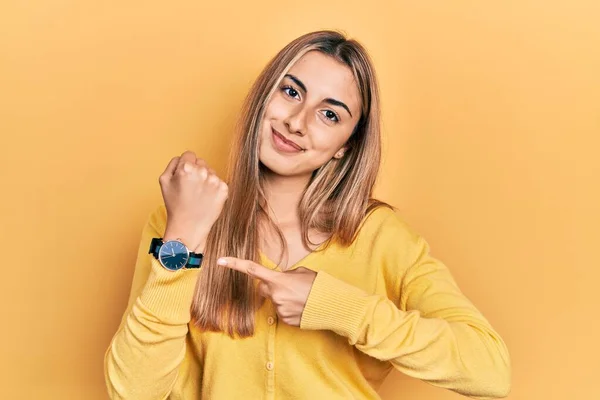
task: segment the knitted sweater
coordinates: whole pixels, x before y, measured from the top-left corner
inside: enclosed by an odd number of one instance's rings
[[[290,268],[303,266],[317,272],[298,328],[279,322],[273,304],[266,300],[256,312],[255,334],[250,338],[234,339],[221,332],[202,332],[191,323],[190,306],[199,270],[167,271],[148,252],[151,238],[163,236],[166,223],[166,209],[162,204],[149,217],[142,232],[128,307],[105,355],[105,377],[110,399],[253,399],[378,399],[377,390],[392,368],[437,386],[479,399],[505,397],[510,389],[510,359],[505,343],[489,323],[460,290],[446,266],[430,255],[428,243],[403,221],[396,211],[379,207],[364,218],[356,238],[350,246],[344,247],[334,241],[329,247],[311,253]],[[261,252],[261,264],[272,269],[280,269]]]

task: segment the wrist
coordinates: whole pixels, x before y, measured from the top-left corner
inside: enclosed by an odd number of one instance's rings
[[[205,247],[206,239],[205,237],[197,239],[192,239],[191,235],[174,231],[166,231],[163,237],[163,243],[172,240],[178,240],[182,242],[189,250],[195,253],[203,253]]]

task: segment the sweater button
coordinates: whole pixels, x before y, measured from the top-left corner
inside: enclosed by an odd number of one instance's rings
[[[268,325],[273,325],[275,323],[275,319],[272,317],[268,317],[268,320],[267,318]]]
[[[274,368],[274,363],[269,361],[269,362],[266,363],[266,369],[270,371],[272,371]]]

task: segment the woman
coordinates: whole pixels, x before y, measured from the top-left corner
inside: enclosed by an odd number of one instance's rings
[[[509,355],[501,338],[458,288],[445,265],[430,256],[427,242],[407,226],[392,208],[371,198],[380,159],[379,93],[371,61],[362,45],[335,32],[323,31],[303,35],[286,46],[266,67],[247,96],[240,123],[237,147],[232,153],[227,185],[192,151],[172,159],[159,180],[165,204],[151,215],[143,230],[128,308],[105,356],[105,376],[112,399],[376,399],[378,388],[393,366],[406,374],[468,396],[490,398],[507,396],[510,385]],[[187,259],[171,269],[177,245]],[[188,258],[188,252],[202,267],[179,269]]]

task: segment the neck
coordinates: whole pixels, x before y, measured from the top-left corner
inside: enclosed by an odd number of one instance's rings
[[[265,171],[264,179],[265,181],[265,194],[267,202],[269,206],[269,211],[273,220],[279,224],[293,223],[298,221],[298,207],[302,194],[310,179],[310,175],[306,176],[283,176],[275,174],[269,171]]]

